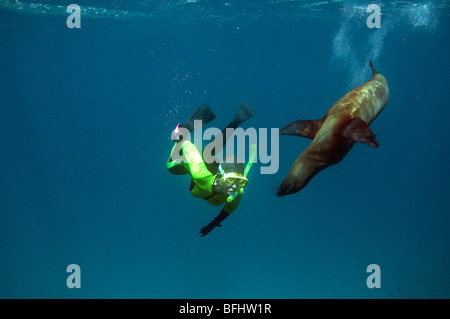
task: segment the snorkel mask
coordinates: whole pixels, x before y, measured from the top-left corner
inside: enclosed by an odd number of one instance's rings
[[[229,195],[226,202],[231,202],[236,198],[239,193],[239,189],[246,186],[248,182],[247,175],[252,165],[256,155],[256,145],[252,143],[252,152],[248,163],[245,168],[243,175],[234,173],[227,173],[223,170],[221,165],[219,165],[219,171],[222,176],[225,186],[230,187],[234,185],[238,186],[238,191],[233,192],[229,191],[228,192]]]

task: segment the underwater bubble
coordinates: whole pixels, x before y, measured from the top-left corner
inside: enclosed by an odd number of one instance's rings
[[[429,2],[424,4],[412,4],[404,9],[404,15],[406,15],[409,23],[415,27],[424,28],[430,31],[434,30],[437,26],[438,20],[435,13],[433,3]]]

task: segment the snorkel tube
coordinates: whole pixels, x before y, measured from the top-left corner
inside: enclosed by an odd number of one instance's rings
[[[248,163],[244,171],[244,177],[246,177],[249,172],[254,160],[256,156],[256,144],[252,144],[251,149],[252,147],[252,150],[250,158]],[[229,195],[227,199],[227,202],[231,202],[232,201],[236,198],[239,193],[239,191],[235,191],[237,192],[228,192]]]
[[[252,152],[248,163],[244,171],[244,176],[245,178],[248,174],[255,158],[256,156],[256,144],[252,144]]]

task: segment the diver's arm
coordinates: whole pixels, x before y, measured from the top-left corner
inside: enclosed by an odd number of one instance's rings
[[[216,222],[219,227],[221,225],[219,224],[231,214],[229,213],[227,213],[223,208],[213,221],[215,224]]]
[[[200,230],[201,236],[205,236],[206,235],[210,232],[216,227],[221,227],[220,223],[230,215],[238,206],[243,196],[244,191],[243,188],[241,188],[238,195],[233,201],[226,203],[220,212],[213,221],[204,227]]]
[[[203,227],[200,231],[202,237],[206,235],[210,232],[216,227],[221,227],[220,223],[230,215],[231,214],[224,211],[226,210],[222,209],[218,215],[214,218],[214,220],[207,225]]]

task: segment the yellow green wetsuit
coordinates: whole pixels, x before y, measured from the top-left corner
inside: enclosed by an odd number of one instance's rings
[[[207,200],[210,205],[219,206],[225,203],[223,210],[230,215],[238,206],[243,196],[243,188],[240,189],[239,193],[233,201],[227,203],[228,194],[215,192],[213,186],[216,175],[211,173],[208,169],[200,153],[194,144],[187,140],[183,141],[180,149],[183,159],[178,159],[172,160],[172,154],[176,148],[177,144],[172,148],[171,154],[167,163],[167,167],[170,172],[177,175],[184,174],[190,174],[191,178],[193,182],[191,186],[191,194],[195,197]]]

